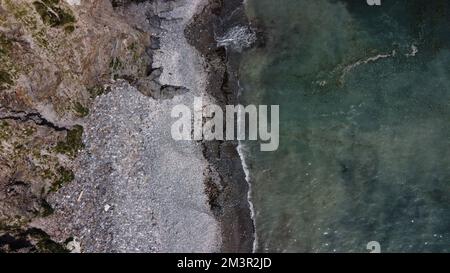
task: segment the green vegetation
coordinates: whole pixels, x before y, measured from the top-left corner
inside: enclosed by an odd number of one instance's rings
[[[139,52],[139,48],[137,43],[138,42],[134,41],[127,47],[128,51],[132,54],[133,61],[136,62],[137,62],[140,56]]]
[[[49,216],[54,213],[54,210],[48,202],[44,199],[41,202],[41,206],[42,210],[40,214],[42,217],[46,217]]]
[[[2,33],[0,33],[0,57],[7,55],[9,55],[12,48],[12,42]]]
[[[65,33],[69,34],[75,31],[75,26],[71,25],[67,25],[69,26],[65,26],[64,29]]]
[[[37,245],[38,249],[39,252],[42,253],[69,253],[69,252],[63,245],[56,242],[47,237],[39,241]]]
[[[8,0],[4,0],[6,8],[13,14],[15,18],[21,22],[28,28],[32,30],[36,30],[37,28],[37,23],[34,17],[30,13],[31,9],[29,8],[28,3],[17,3],[16,1]]]
[[[9,124],[7,121],[4,121],[0,122],[0,143],[1,141],[2,140],[6,140],[8,139],[10,135]]]
[[[43,179],[52,179],[54,177],[54,173],[49,169],[46,169],[42,171],[41,174],[40,174]]]
[[[0,33],[0,62],[4,64],[2,69],[0,69],[0,90],[3,90],[14,84],[13,76],[12,76],[10,71],[7,71],[11,70],[8,64],[10,60],[10,56],[12,48],[12,42],[2,33]]]
[[[0,90],[2,90],[6,89],[10,86],[14,84],[14,82],[11,75],[5,71],[1,70],[0,71]]]
[[[56,180],[55,180],[50,189],[51,192],[55,192],[58,190],[65,184],[72,181],[75,177],[73,172],[63,167],[59,167],[57,170],[58,175],[58,179]]]
[[[0,220],[0,231],[12,231],[19,230],[22,226],[26,225],[29,221],[22,217],[18,216],[14,216],[12,217],[1,217]]]
[[[111,58],[110,67],[113,71],[116,71],[122,68],[122,64],[121,60],[117,57],[114,57],[112,60]]]
[[[81,103],[77,102],[74,105],[74,110],[76,115],[80,117],[86,117],[89,113],[89,109],[83,106]]]
[[[2,242],[4,245],[15,246],[13,253],[14,252],[21,252],[21,250],[27,250],[27,252],[36,253],[70,253],[63,243],[59,243],[52,240],[48,234],[42,230],[37,228],[31,228],[25,229],[25,223],[18,225],[10,226],[12,225],[0,223],[0,230],[3,231],[0,237],[2,237],[5,235],[11,238],[11,239]],[[8,223],[12,220],[8,219],[7,221]]]
[[[29,228],[23,235],[38,241],[36,245],[37,249],[37,252],[44,253],[67,253],[69,252],[65,246],[52,240],[48,234],[41,230],[36,228]]]
[[[75,125],[73,129],[67,132],[66,138],[65,142],[59,141],[55,148],[56,152],[68,155],[72,157],[75,157],[79,150],[85,147],[84,146],[82,142],[83,127],[79,125]]]
[[[44,24],[48,25],[52,27],[59,27],[75,23],[76,19],[70,10],[65,10],[59,6],[59,0],[43,0],[41,1],[37,1],[33,2],[35,9],[39,14]]]
[[[13,84],[13,81],[10,75],[10,74],[5,71],[1,71],[0,69],[0,83],[5,83],[11,85]]]
[[[0,124],[0,129],[3,130],[8,127],[10,126],[8,122],[6,121],[1,121]]]
[[[98,85],[93,87],[87,88],[87,90],[89,94],[91,99],[95,99],[95,98],[104,94],[108,92],[108,89],[101,86],[102,85]]]
[[[27,127],[29,128],[25,128],[23,131],[25,136],[32,136],[36,131],[37,130],[33,127]]]
[[[116,80],[120,77],[118,71],[123,68],[123,65],[121,61],[118,57],[115,57],[111,59],[110,63],[110,67],[112,71],[112,77],[115,81]]]

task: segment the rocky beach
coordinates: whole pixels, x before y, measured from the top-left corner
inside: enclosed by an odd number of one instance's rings
[[[204,101],[221,105],[237,103],[237,80],[229,68],[227,47],[217,45],[217,38],[226,34],[231,22],[245,27],[241,1],[190,0],[120,1],[59,1],[55,0],[27,1],[2,0],[0,5],[1,25],[1,81],[0,116],[2,124],[0,158],[0,251],[9,252],[252,252],[254,232],[248,197],[248,186],[235,142],[205,141],[174,141],[170,135],[171,109],[178,104],[192,105],[195,96],[202,96]],[[239,21],[228,17],[234,11],[238,11]]]

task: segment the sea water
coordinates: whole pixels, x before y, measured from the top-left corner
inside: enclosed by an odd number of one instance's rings
[[[374,241],[380,244],[381,252],[450,252],[450,2],[445,0],[411,0],[381,1],[381,6],[369,6],[365,0],[246,0],[247,15],[262,34],[258,46],[244,53],[239,70],[242,104],[280,105],[280,148],[275,152],[261,152],[257,143],[242,142],[252,187],[251,200],[254,206],[257,237],[256,252],[367,252],[368,243]]]

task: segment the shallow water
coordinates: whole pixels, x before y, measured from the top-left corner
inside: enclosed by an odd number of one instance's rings
[[[240,66],[243,104],[280,104],[280,146],[277,152],[260,152],[257,143],[247,142],[247,161],[250,169],[252,188],[252,198],[255,208],[259,252],[367,252],[366,246],[369,241],[379,241],[382,252],[450,252],[450,1],[382,1],[382,7],[367,6],[366,1],[296,0],[247,0],[247,11],[250,18],[265,31],[264,45],[246,52]]]

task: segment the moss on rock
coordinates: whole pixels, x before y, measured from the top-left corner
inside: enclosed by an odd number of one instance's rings
[[[91,99],[95,99],[97,97],[107,93],[110,91],[110,88],[104,88],[103,86],[99,85],[95,86],[92,87],[88,88],[87,89],[87,90],[89,94]]]
[[[79,125],[75,125],[73,129],[68,131],[66,137],[66,139],[63,143],[62,141],[58,142],[55,148],[56,152],[68,155],[72,157],[75,157],[79,150],[85,147],[82,141],[83,129],[83,127]]]
[[[60,189],[63,185],[72,181],[75,177],[73,171],[65,168],[63,167],[59,167],[57,170],[58,176],[59,177],[55,180],[50,189],[51,192],[55,192]]]
[[[63,243],[55,242],[57,241],[52,240],[48,234],[42,230],[37,228],[31,228],[27,229],[22,229],[10,230],[4,233],[0,233],[0,253],[5,252],[9,252],[14,253],[14,252],[45,253],[66,253],[70,252]]]
[[[14,81],[12,77],[8,72],[1,70],[0,71],[0,90],[1,90],[5,89],[14,84]]]
[[[7,55],[9,55],[10,52],[12,48],[12,42],[2,33],[0,33],[0,57]]]
[[[44,24],[48,25],[52,27],[59,27],[64,26],[68,24],[72,24],[76,22],[75,16],[73,14],[69,9],[65,9],[60,6],[59,0],[43,0],[41,1],[36,1],[32,3],[35,9],[39,14]]]
[[[80,117],[86,117],[89,113],[89,109],[83,106],[80,102],[76,102],[74,105],[74,110],[76,115]]]

